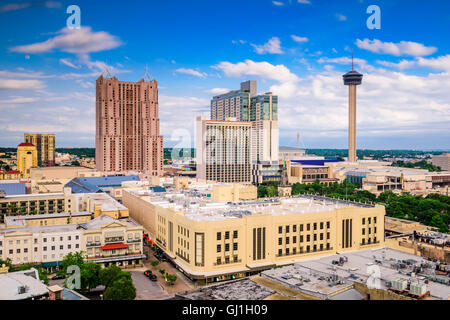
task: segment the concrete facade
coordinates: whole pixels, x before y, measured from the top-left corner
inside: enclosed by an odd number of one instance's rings
[[[106,172],[118,172],[134,171],[143,172],[154,176],[163,175],[163,138],[160,134],[160,129],[158,109],[158,83],[154,80],[147,82],[142,79],[137,82],[127,82],[119,81],[116,77],[108,78],[101,76],[96,80],[96,166],[99,171]]]

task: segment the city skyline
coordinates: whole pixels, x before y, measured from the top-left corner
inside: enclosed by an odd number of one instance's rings
[[[3,115],[0,121],[0,147],[13,147],[22,142],[24,132],[56,133],[57,147],[95,147],[95,80],[106,68],[121,81],[138,81],[144,77],[147,64],[150,75],[158,81],[161,128],[165,147],[175,146],[177,137],[189,131],[190,139],[185,146],[194,147],[195,116],[208,116],[212,97],[234,89],[242,81],[257,80],[259,84],[258,94],[270,91],[279,97],[279,115],[280,145],[297,146],[297,132],[301,132],[301,146],[308,148],[346,148],[348,119],[347,89],[342,84],[342,75],[351,69],[351,50],[355,50],[355,70],[365,74],[364,84],[358,92],[358,149],[448,149],[450,132],[450,94],[447,89],[450,84],[450,47],[448,41],[436,31],[450,28],[450,5],[433,0],[434,6],[416,1],[378,1],[382,18],[381,30],[369,30],[366,26],[368,1],[357,0],[341,3],[312,1],[249,1],[242,3],[237,1],[217,2],[196,1],[188,4],[181,1],[141,3],[139,8],[112,3],[106,9],[101,1],[90,3],[84,0],[77,3],[81,10],[81,30],[70,30],[65,27],[69,3],[64,1],[28,2],[11,0],[8,4],[0,6],[2,44],[0,50],[4,53],[0,65],[0,109]],[[233,18],[233,23],[218,21]]]

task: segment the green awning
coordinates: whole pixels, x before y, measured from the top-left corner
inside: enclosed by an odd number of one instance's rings
[[[62,265],[62,261],[56,261],[52,262],[46,262],[41,264],[41,266],[45,268],[49,267],[53,267],[60,266]]]

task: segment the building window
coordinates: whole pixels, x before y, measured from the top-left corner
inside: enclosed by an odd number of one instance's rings
[[[362,218],[362,223],[364,226],[365,222],[365,218]]]
[[[295,225],[293,225],[293,232],[296,232],[297,230],[297,226]]]
[[[323,240],[323,233],[320,233],[320,240]]]
[[[225,240],[228,240],[229,238],[229,231],[226,231],[225,234]]]
[[[289,228],[290,230],[289,226],[287,226],[285,227],[286,233],[289,233]]]
[[[233,250],[238,250],[238,243],[233,243]]]
[[[228,252],[229,250],[229,244],[227,244],[229,243],[225,244],[225,251]]]
[[[323,229],[324,225],[323,222],[320,222],[320,229]]]
[[[297,240],[296,236],[293,236],[293,242],[295,245],[296,242],[296,238]]]
[[[282,245],[282,238],[279,238],[278,240],[278,244],[281,245]]]
[[[281,256],[282,256],[282,249],[279,249],[278,251],[278,255]]]
[[[330,228],[330,223],[328,220],[326,223],[326,227],[329,228]]]
[[[313,241],[316,241],[317,239],[317,234],[314,234],[313,237]]]
[[[217,251],[218,253],[221,252],[221,245],[219,245],[221,244],[217,245]]]
[[[377,221],[377,217],[374,217],[373,220],[375,224]]]
[[[300,232],[304,231],[303,230],[303,224],[301,224],[300,227]]]
[[[302,243],[303,243],[303,235],[300,235],[300,237],[299,242]]]
[[[313,229],[314,231],[317,230],[317,223],[314,223],[313,225]]]
[[[289,237],[286,237],[286,244],[289,244]]]
[[[233,238],[236,239],[238,238],[238,231],[236,230],[234,231],[233,232]]]
[[[285,249],[286,255],[289,255],[289,248],[287,248]]]
[[[307,231],[310,231],[310,224],[308,222],[307,227]]]
[[[368,224],[371,224],[371,218],[369,216],[368,220]]]
[[[363,228],[362,231],[362,235],[365,235],[365,228]]]
[[[310,242],[310,235],[307,235],[306,242]]]
[[[221,240],[221,232],[217,232],[217,239],[218,241]]]
[[[279,226],[278,231],[280,235],[282,232],[282,226]]]

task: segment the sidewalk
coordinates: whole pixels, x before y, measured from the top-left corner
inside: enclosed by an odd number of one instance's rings
[[[148,254],[148,259],[144,263],[145,268],[152,270],[153,274],[157,276],[159,284],[163,287],[166,292],[173,296],[178,293],[182,293],[193,290],[194,286],[192,282],[188,279],[180,272],[168,262],[161,262],[155,267],[151,266],[151,262],[158,259],[154,255],[153,250],[147,248],[146,254]],[[166,273],[173,274],[177,275],[177,281],[172,285],[170,285],[159,271],[161,269],[165,269]]]

